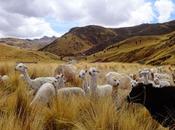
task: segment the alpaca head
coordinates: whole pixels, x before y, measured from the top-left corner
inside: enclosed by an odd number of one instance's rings
[[[55,78],[55,79],[52,80],[52,85],[53,83],[54,87],[58,88],[59,84],[59,80]]]
[[[154,83],[157,85],[159,85],[159,80],[156,76],[156,78],[154,78]]]
[[[135,86],[139,83],[135,80],[131,80],[131,84],[133,88]]]
[[[160,79],[160,76],[157,72],[156,74],[155,72],[154,77]]]
[[[55,78],[60,81],[63,80],[64,80],[66,83],[65,78],[63,74],[58,74],[60,75],[56,75]]]
[[[120,83],[120,82],[121,81],[114,78],[111,79],[109,84],[113,86],[114,87],[118,87]]]
[[[84,79],[85,79],[87,72],[87,70],[81,70],[79,73],[79,78]]]
[[[99,72],[95,67],[91,67],[89,70],[89,75],[92,76],[96,76],[98,72],[99,74]]]
[[[59,88],[65,87],[64,86],[66,82],[66,81],[63,74],[60,74],[55,77],[57,79],[59,86],[58,84]]]
[[[149,75],[150,71],[146,70],[141,71],[139,73],[140,77],[147,77]]]
[[[21,63],[20,63],[16,65],[15,70],[19,71],[19,72],[23,73],[27,70],[27,66],[25,64]]]

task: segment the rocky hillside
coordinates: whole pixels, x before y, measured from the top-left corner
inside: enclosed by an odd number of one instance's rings
[[[114,44],[99,52],[90,56],[89,57],[88,59],[92,62],[108,62],[112,61],[125,62],[135,62],[145,64],[151,64],[155,65],[166,64],[174,64],[175,66],[175,31],[173,32],[168,34],[156,36],[138,36],[127,39],[118,43]]]
[[[166,34],[170,33],[174,31],[175,31],[175,21],[170,21],[170,22],[158,24],[144,24],[132,27],[116,28],[106,28],[92,25],[83,27],[77,27],[73,28],[67,33],[60,38],[56,40],[50,44],[41,49],[43,51],[47,51],[53,53],[57,55],[67,56],[78,55],[90,55],[99,52],[112,45],[117,44],[120,42],[133,37],[138,36],[152,36]]]

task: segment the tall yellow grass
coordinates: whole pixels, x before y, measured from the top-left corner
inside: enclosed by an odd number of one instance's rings
[[[26,83],[19,78],[19,73],[14,71],[15,64],[11,63],[5,63],[0,65],[0,74],[6,74],[10,75],[10,81],[5,83],[0,83],[0,130],[165,130],[151,118],[149,114],[145,108],[139,105],[134,105],[125,103],[122,109],[116,110],[114,103],[112,101],[111,97],[107,97],[101,98],[97,100],[93,100],[88,97],[70,97],[66,98],[58,97],[53,99],[50,109],[46,106],[37,105],[32,107],[29,105],[33,97],[29,93],[29,89]],[[134,72],[139,69],[146,66],[140,66],[137,64],[132,64],[110,63],[102,64],[98,63],[94,64],[80,63],[76,66],[80,69],[83,68],[85,69],[91,66],[97,67],[100,71],[99,79],[99,83],[105,83],[104,74],[109,71],[116,71],[128,73]],[[51,64],[43,64],[38,64],[28,65],[30,69],[29,70],[30,75],[34,78],[40,76],[49,76],[53,75],[54,70],[57,66],[57,63]]]

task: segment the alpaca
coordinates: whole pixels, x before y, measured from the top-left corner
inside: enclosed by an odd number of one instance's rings
[[[35,90],[36,92],[40,87],[40,86],[48,82],[53,83],[51,82],[55,80],[55,77],[41,77],[33,79],[30,78],[27,70],[28,69],[26,65],[22,63],[19,63],[15,68],[15,70],[17,70],[22,74],[23,74],[25,80],[31,88]]]
[[[82,81],[82,87],[86,94],[89,94],[90,89],[89,86],[87,77],[86,73],[87,75],[87,70],[81,70],[79,73],[79,77]]]
[[[107,82],[109,83],[111,79],[115,79],[120,81],[119,88],[122,89],[128,89],[132,88],[131,79],[129,76],[121,73],[115,72],[108,72],[105,77],[106,77]]]
[[[49,102],[50,104],[51,99],[55,96],[57,89],[56,91],[58,84],[59,86],[59,80],[55,78],[54,80],[51,81],[53,82],[47,83],[42,84],[38,91],[37,92],[35,96],[30,105],[31,105],[35,104],[40,103],[44,105],[48,104]]]
[[[65,78],[66,81],[71,83],[71,85],[73,85],[77,86],[79,82],[78,73],[77,74],[78,71],[76,67],[77,66],[75,66],[71,64],[61,64],[63,65],[59,65],[56,69],[54,75],[62,74],[66,77]]]
[[[117,102],[118,98],[118,90],[119,88],[118,87],[120,83],[120,80],[118,80],[114,78],[113,78],[108,82],[112,87],[112,98],[115,103]]]
[[[171,86],[170,82],[169,82],[165,80],[161,80],[158,78],[155,78],[154,80],[156,86],[157,84],[157,87],[162,87],[160,88],[165,87]]]
[[[89,70],[89,74],[91,78],[90,87],[90,95],[94,97],[99,96],[105,96],[113,94],[112,93],[112,86],[110,84],[102,85],[97,85],[97,73],[99,73],[99,71],[97,71],[97,69],[93,67],[92,66]]]
[[[57,91],[57,95],[60,96],[66,96],[64,97],[73,96],[85,96],[85,93],[83,89],[78,87],[64,87],[66,88],[61,88],[58,90]]]
[[[110,80],[118,81],[119,83],[117,87],[116,86],[116,90],[113,86],[114,91],[113,92],[113,97],[112,97],[114,101],[116,104],[117,108],[120,108],[126,100],[125,100],[127,95],[128,95],[132,88],[132,87],[134,84],[135,82],[136,84],[138,83],[129,77],[129,76],[122,73],[114,72],[108,72],[106,75],[106,79],[109,84],[112,81]]]
[[[149,84],[149,71],[145,70],[139,72],[140,76],[141,79],[143,76],[143,83],[145,84]]]
[[[59,80],[59,84],[57,88],[57,89],[64,88],[65,88],[65,84],[66,80],[64,79],[64,75],[62,74],[58,74],[60,75],[56,75],[56,79]]]
[[[59,86],[58,84],[59,88],[57,91],[57,95],[60,96],[67,96],[65,97],[70,96],[74,96],[72,95],[77,96],[85,96],[85,92],[82,88],[76,87],[65,87],[65,83],[64,76],[60,76],[59,81]]]

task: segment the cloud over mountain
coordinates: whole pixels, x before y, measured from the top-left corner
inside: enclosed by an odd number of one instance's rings
[[[40,37],[46,35],[50,36],[53,35],[59,36],[62,32],[63,33],[72,27],[76,24],[76,26],[80,26],[92,24],[96,24],[109,27],[129,26],[143,23],[160,22],[164,22],[172,19],[173,14],[175,5],[172,0],[155,0],[157,1],[149,0],[126,0],[121,2],[120,0],[95,0],[97,1],[91,0],[58,0],[23,0],[19,2],[18,0],[10,0],[6,1],[4,0],[0,0],[0,20],[1,18],[0,25],[0,36],[8,36],[25,37],[29,38],[34,37]],[[65,28],[63,29],[56,25],[65,25]],[[54,19],[54,22],[49,22],[48,18]]]

